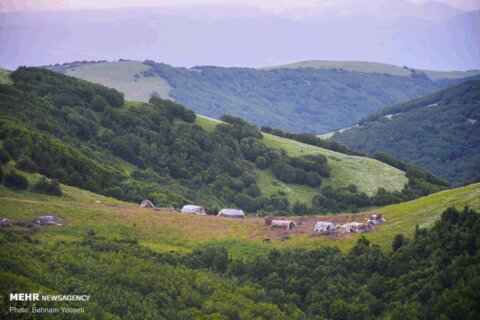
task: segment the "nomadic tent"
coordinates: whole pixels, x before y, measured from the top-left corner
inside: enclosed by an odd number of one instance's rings
[[[271,224],[271,227],[282,228],[286,228],[284,229],[289,230],[295,228],[296,226],[295,222],[291,220],[272,220]]]
[[[370,215],[367,221],[367,223],[370,223],[375,225],[384,223],[386,221],[381,214],[372,214],[374,215]]]
[[[245,213],[240,209],[223,209],[219,211],[218,216],[230,217],[241,218],[245,218]]]
[[[336,229],[335,225],[331,222],[327,222],[319,221],[315,224],[314,231],[317,232],[321,232],[332,231],[336,230]]]
[[[62,225],[59,223],[59,219],[57,216],[53,215],[46,215],[42,216],[38,216],[36,219],[35,223],[39,225]]]
[[[182,213],[186,213],[198,215],[207,215],[203,207],[195,205],[186,205],[184,206],[183,206],[181,211]]]
[[[357,222],[349,222],[351,223],[347,223],[341,226],[341,230],[344,232],[348,232],[361,233],[368,232],[374,230],[374,226],[370,224]]]
[[[1,219],[0,220],[0,226],[4,227],[8,226],[12,226],[12,223],[10,219],[8,218],[3,218]]]
[[[150,200],[147,199],[143,200],[140,206],[142,208],[155,208],[154,204],[150,201]]]

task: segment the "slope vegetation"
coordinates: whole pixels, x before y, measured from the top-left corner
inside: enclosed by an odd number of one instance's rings
[[[255,125],[277,127],[293,132],[321,133],[348,126],[384,106],[409,100],[462,81],[475,73],[446,74],[441,80],[433,80],[423,72],[407,69],[408,76],[393,73],[385,69],[368,69],[311,68],[284,68],[265,70],[246,68],[226,68],[206,66],[198,66],[191,68],[176,68],[165,64],[147,61],[143,63],[132,61],[119,62],[75,63],[48,67],[54,70],[111,86],[125,93],[128,99],[141,99],[146,102],[152,94],[173,99],[198,113],[218,119],[224,114],[231,114],[242,118]]]
[[[272,248],[284,248],[289,247],[313,249],[323,244],[347,250],[354,246],[359,236],[336,238],[315,235],[312,228],[300,228],[292,230],[285,238],[285,233],[269,228],[261,218],[231,219],[212,216],[194,216],[166,210],[157,211],[140,208],[138,204],[127,203],[72,187],[62,185],[63,197],[36,194],[24,191],[12,191],[0,185],[0,211],[14,222],[21,222],[12,229],[43,241],[52,242],[63,240],[80,240],[91,228],[98,235],[111,238],[136,239],[142,244],[159,252],[174,250],[178,252],[188,252],[206,245],[223,245],[233,256],[248,256],[261,254]],[[409,236],[413,235],[416,226],[427,227],[431,226],[445,208],[451,206],[462,207],[467,205],[476,210],[480,209],[480,183],[465,187],[441,192],[408,202],[377,208],[371,208],[370,211],[382,213],[387,221],[373,232],[364,235],[372,242],[388,249],[394,236],[399,233]],[[61,227],[51,227],[29,228],[28,224],[37,216],[43,214],[57,214],[65,225]],[[363,221],[364,216],[348,214],[331,216],[324,215],[307,219],[340,221],[343,216],[346,221]],[[32,181],[38,180],[39,176],[35,175],[28,177]],[[266,238],[273,239],[268,244],[262,241]],[[302,221],[300,216],[296,221]]]
[[[261,212],[306,214],[318,212],[339,211],[412,199],[441,189],[442,185],[416,183],[403,172],[381,162],[364,157],[348,155],[261,133],[257,128],[238,118],[230,116],[223,118],[228,122],[215,122],[195,115],[192,111],[172,102],[154,97],[149,103],[125,102],[121,92],[47,70],[34,68],[21,68],[12,73],[13,85],[1,85],[0,131],[4,149],[14,159],[16,169],[43,174],[60,182],[124,200],[138,202],[148,197],[158,205],[179,207],[190,202],[203,205],[212,213],[225,206],[239,207],[249,212]],[[326,198],[336,198],[333,202]]]
[[[332,139],[369,154],[380,152],[387,153],[397,158],[417,165],[426,168],[435,174],[456,183],[472,180],[480,175],[480,114],[479,109],[480,81],[472,81],[454,87],[443,90],[425,97],[385,108],[361,121],[358,126],[334,134]]]

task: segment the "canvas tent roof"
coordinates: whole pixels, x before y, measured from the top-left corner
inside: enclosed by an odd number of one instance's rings
[[[294,221],[290,220],[272,220],[271,225],[273,227],[280,227],[285,228],[288,230],[296,227],[296,225]]]
[[[243,210],[239,209],[223,209],[217,214],[220,216],[232,216],[241,217],[245,217],[245,214]]]
[[[206,215],[206,213],[203,207],[195,205],[185,205],[184,207],[183,205],[181,212],[184,213],[188,213],[200,215]]]
[[[51,215],[45,215],[43,216],[38,216],[36,220],[36,223],[42,225],[59,225],[59,220],[57,216]]]
[[[336,228],[334,224],[331,222],[318,221],[315,225],[314,230],[315,232],[328,231],[333,230]]]

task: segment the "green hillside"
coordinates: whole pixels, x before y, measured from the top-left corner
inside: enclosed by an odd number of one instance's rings
[[[480,216],[475,210],[480,210],[480,183],[438,192],[446,188],[445,183],[428,173],[392,158],[379,157],[383,162],[369,158],[338,144],[321,140],[312,135],[298,135],[270,128],[271,135],[235,116],[222,116],[222,122],[199,116],[181,105],[155,97],[146,102],[126,101],[119,91],[43,69],[22,67],[10,74],[8,83],[0,84],[0,218],[9,218],[14,225],[0,226],[0,297],[16,292],[37,293],[42,296],[88,295],[88,301],[14,301],[0,298],[0,319],[14,318],[22,313],[42,313],[41,319],[109,319],[228,320],[383,319],[478,318],[477,292],[480,270]],[[387,221],[368,233],[321,235],[312,230],[318,220],[340,224],[354,221],[363,222],[373,212],[382,214]],[[245,219],[183,214],[168,208],[194,202],[205,205],[208,213],[216,213],[218,206],[238,206],[250,213]],[[287,215],[298,223],[293,230],[273,229],[252,212]],[[59,225],[39,225],[34,222],[39,215],[57,215]],[[140,208],[139,201],[152,198],[158,208]],[[406,172],[393,168],[405,165]],[[32,308],[52,308],[37,312]]]
[[[389,191],[401,191],[408,180],[404,172],[371,158],[349,155],[325,149],[266,133],[262,133],[263,137],[262,141],[268,146],[277,149],[284,149],[290,156],[299,156],[311,154],[320,154],[326,157],[332,170],[330,177],[324,180],[323,185],[328,185],[338,187],[346,187],[350,184],[354,184],[358,186],[359,191],[364,192],[370,196],[374,195],[379,187]],[[259,184],[262,190],[267,190],[271,193],[282,191],[288,195],[291,202],[300,199],[309,202],[318,191],[314,189],[302,186],[283,183],[277,179],[267,170],[257,170],[256,173],[260,177]],[[207,130],[213,130],[219,122],[205,117],[197,117],[196,122]]]
[[[361,121],[360,125],[333,135],[332,139],[369,154],[380,152],[386,153],[404,161],[426,168],[435,174],[455,183],[470,181],[480,176],[480,114],[479,109],[480,81],[472,81],[414,100],[385,108]]]
[[[275,127],[294,132],[302,132],[321,133],[348,126],[384,106],[409,100],[463,81],[463,78],[478,75],[474,72],[447,73],[440,79],[431,79],[425,73],[408,70],[408,76],[381,70],[357,69],[319,68],[285,68],[266,70],[247,68],[227,68],[204,66],[198,66],[191,68],[178,68],[155,62],[121,61],[117,62],[78,62],[47,67],[54,70],[111,87],[125,93],[127,99],[147,101],[152,94],[165,98],[170,98],[200,114],[219,119],[224,113],[240,117],[255,125]]]
[[[20,68],[11,74],[13,85],[1,85],[0,131],[4,150],[13,158],[17,169],[44,174],[63,183],[124,200],[138,202],[146,198],[153,200],[157,205],[180,207],[187,203],[196,203],[205,206],[210,213],[215,213],[222,207],[240,207],[249,213],[266,212],[282,215],[357,210],[363,207],[399,202],[440,190],[446,186],[424,176],[408,175],[384,163],[365,157],[343,154],[263,133],[243,120],[232,116],[222,117],[227,122],[215,122],[204,117],[198,117],[191,111],[178,104],[155,97],[148,103],[124,101],[123,94],[115,90],[47,70],[34,68]],[[341,146],[326,145],[346,152],[355,153]]]
[[[335,319],[346,316],[367,319],[412,315],[416,318],[477,316],[476,300],[480,249],[478,245],[480,217],[474,210],[441,209],[442,205],[461,205],[468,203],[478,209],[479,184],[437,194],[408,203],[380,209],[388,221],[364,237],[346,237],[339,239],[316,235],[311,231],[276,234],[257,219],[232,219],[186,215],[145,209],[68,187],[63,187],[64,197],[33,196],[25,192],[11,192],[0,186],[0,210],[8,213],[15,226],[0,228],[0,292],[3,296],[13,292],[37,292],[41,295],[90,295],[88,302],[69,301],[57,302],[13,302],[1,298],[0,307],[2,318],[12,314],[11,307],[71,308],[80,318],[111,319],[194,319],[314,319],[319,316]],[[31,226],[30,222],[37,214],[60,214],[62,226]],[[273,235],[273,240],[265,243],[261,238]],[[429,302],[425,305],[417,303],[420,298]],[[44,319],[56,318],[55,314]]]
[[[138,203],[128,203],[72,187],[62,185],[63,196],[59,197],[37,194],[25,191],[16,191],[0,186],[0,213],[16,222],[30,222],[37,216],[43,214],[56,214],[63,220],[64,227],[45,227],[29,230],[32,238],[54,243],[63,240],[73,241],[80,240],[91,228],[99,235],[114,239],[118,238],[137,239],[143,245],[160,252],[172,250],[179,252],[190,252],[194,249],[210,245],[222,245],[234,256],[249,256],[263,253],[271,248],[280,248],[295,247],[312,249],[324,244],[338,247],[345,251],[353,247],[360,235],[351,236],[335,239],[328,237],[315,236],[313,231],[314,221],[336,219],[346,216],[349,221],[363,221],[363,217],[349,214],[316,216],[308,218],[305,223],[309,223],[309,227],[290,231],[288,241],[282,238],[283,233],[266,226],[261,218],[231,219],[212,216],[196,216],[170,212],[166,209],[159,211],[140,208]],[[474,184],[466,187],[445,191],[404,203],[377,208],[370,208],[369,212],[381,212],[388,222],[373,232],[364,235],[372,242],[388,249],[394,236],[399,233],[409,236],[413,235],[416,225],[429,228],[446,207],[453,206],[460,208],[466,205],[480,211],[480,184]],[[15,226],[13,230],[25,232],[30,228],[23,226]],[[39,175],[28,175],[31,183],[39,179]],[[272,241],[266,244],[261,241],[270,237]],[[301,221],[302,217],[296,217],[297,221]]]

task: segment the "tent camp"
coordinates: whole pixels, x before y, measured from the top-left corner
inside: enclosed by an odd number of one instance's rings
[[[183,205],[181,212],[184,213],[199,215],[207,215],[203,207],[195,205],[185,205],[184,207]]]
[[[240,209],[223,209],[219,211],[218,216],[230,217],[239,218],[245,218],[245,213]]]
[[[270,225],[274,228],[284,228],[287,230],[289,230],[295,228],[296,226],[295,222],[291,220],[272,220]]]
[[[314,230],[316,232],[328,232],[336,230],[336,226],[333,223],[329,222],[318,221],[315,225]]]

